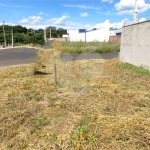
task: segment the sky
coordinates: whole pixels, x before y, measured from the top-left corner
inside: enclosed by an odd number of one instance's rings
[[[133,14],[134,10],[135,0],[0,0],[0,26],[2,23],[2,21],[5,21],[5,24],[12,25],[21,25],[28,28],[38,29],[41,28],[43,29],[49,26],[54,26],[58,28],[71,29],[85,29],[90,30],[94,28],[100,29],[98,28],[115,27],[122,27],[124,20],[133,20]],[[150,19],[150,0],[138,0],[138,20],[142,21]]]

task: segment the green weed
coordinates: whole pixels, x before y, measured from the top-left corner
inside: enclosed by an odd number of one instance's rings
[[[35,117],[32,122],[32,120],[31,119],[32,123],[30,129],[30,133],[32,134],[38,130],[39,130],[44,126],[50,123],[50,120],[46,117],[42,115]]]
[[[97,134],[97,128],[95,124],[93,123],[92,122],[89,117],[90,116],[86,116],[82,118],[79,123],[76,131],[71,134],[70,136],[72,143],[73,147],[76,149],[81,150],[79,149],[84,149],[84,146],[90,143],[94,145],[95,142],[96,144],[97,140],[96,136]]]
[[[62,47],[64,48],[62,48],[64,53],[75,53],[80,54],[85,52],[85,49],[87,53],[101,53],[99,54],[111,52],[115,51],[118,52],[120,51],[120,45],[115,43],[107,42],[88,42],[86,43],[81,41],[79,42],[62,42]]]
[[[149,76],[150,76],[150,70],[149,70],[142,66],[138,67],[134,65],[127,63],[122,63],[121,66],[122,67],[125,69],[129,69],[138,73],[142,75]]]

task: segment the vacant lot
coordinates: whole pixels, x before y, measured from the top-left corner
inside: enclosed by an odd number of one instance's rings
[[[117,150],[121,149],[128,150],[130,149],[135,150],[139,149],[146,150],[150,149],[150,77],[146,74],[142,75],[136,71],[129,69],[124,65],[120,64],[117,59],[116,59],[106,61],[100,60],[88,60],[71,62],[65,63],[57,62],[57,75],[59,83],[55,86],[54,81],[54,77],[53,64],[50,65],[43,69],[44,70],[52,74],[44,76],[33,75],[33,65],[27,67],[23,66],[10,69],[0,70],[0,149],[5,150],[5,149],[16,150],[24,149],[31,150],[93,150],[106,149]]]

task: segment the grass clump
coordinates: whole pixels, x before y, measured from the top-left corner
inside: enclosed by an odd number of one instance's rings
[[[62,44],[63,48],[62,48],[64,53],[78,53],[76,54],[84,53],[85,49],[87,49],[85,50],[89,53],[101,53],[99,54],[111,52],[115,51],[118,52],[120,51],[120,45],[116,43],[108,42],[86,42],[86,43],[81,41],[79,42],[62,42]]]
[[[86,116],[82,118],[79,123],[77,128],[76,132],[71,133],[70,137],[72,142],[72,145],[74,149],[93,149],[97,142],[98,142],[96,138],[96,136],[98,132],[97,127],[94,122],[91,121],[93,120],[90,120],[89,116]],[[86,146],[89,145],[88,147]],[[94,128],[94,132],[93,130]]]
[[[50,48],[51,48],[55,51],[62,51],[62,46],[61,42],[57,41],[55,41],[55,42],[51,44]]]

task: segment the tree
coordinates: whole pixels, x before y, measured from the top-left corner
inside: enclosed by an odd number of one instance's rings
[[[7,44],[12,42],[12,39],[11,30],[13,30],[14,36],[14,42],[17,43],[28,44],[32,43],[37,44],[35,43],[42,45],[44,44],[44,30],[42,29],[35,30],[31,28],[27,29],[26,27],[22,27],[21,25],[17,25],[13,26],[5,25],[6,38]],[[50,26],[46,29],[47,33],[47,38],[51,37],[50,36],[50,29],[51,27],[51,32],[52,38],[62,37],[62,35],[67,33],[67,30],[66,30],[62,28],[57,29],[55,26]],[[4,41],[3,32],[3,27],[1,24],[0,29],[0,43],[1,45]]]
[[[25,27],[23,27],[19,25],[15,26],[12,26],[13,31],[17,33],[25,33],[26,35],[27,31],[27,28]]]
[[[61,38],[63,34],[67,34],[67,30],[63,29],[64,28],[60,28],[57,30],[57,34],[58,33]]]

